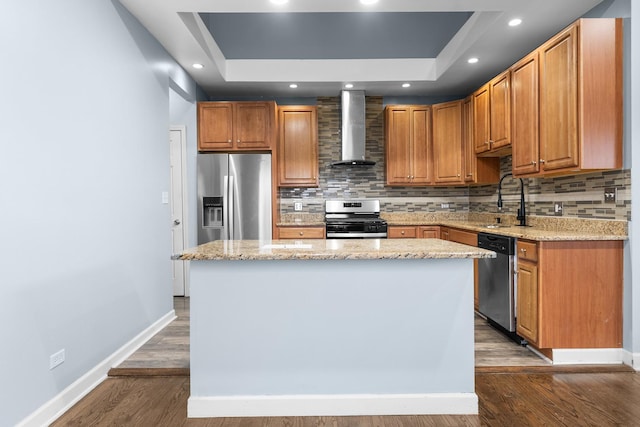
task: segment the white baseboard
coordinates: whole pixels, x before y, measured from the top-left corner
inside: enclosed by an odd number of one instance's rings
[[[625,350],[623,350],[623,363],[631,367],[636,371],[640,371],[640,353],[633,353],[629,351]]]
[[[85,374],[20,422],[16,427],[39,427],[50,424],[58,418],[87,394],[106,379],[109,369],[120,364],[152,337],[176,318],[175,311],[172,310],[165,315],[105,359]]]
[[[624,350],[621,348],[600,348],[598,349],[553,349],[553,365],[579,364],[620,364],[624,363]]]
[[[446,414],[478,414],[478,396],[474,393],[429,393],[427,394],[399,394],[379,395],[375,394],[341,395],[291,395],[269,396],[239,396],[189,397],[187,412],[189,418],[216,417],[255,417],[278,416],[346,416],[369,415],[423,415]]]

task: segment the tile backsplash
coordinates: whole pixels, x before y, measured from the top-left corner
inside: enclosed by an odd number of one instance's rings
[[[319,188],[279,188],[280,213],[294,213],[294,202],[303,202],[303,213],[324,213],[324,199],[365,198],[379,198],[384,212],[497,212],[497,184],[472,187],[386,187],[384,177],[384,132],[383,97],[366,96],[366,158],[376,162],[375,166],[361,167],[332,167],[331,163],[340,160],[341,152],[340,123],[340,97],[321,97],[317,98],[319,150]],[[631,220],[630,170],[621,170],[554,178],[523,178],[528,215],[554,216],[554,202],[563,202],[563,216],[572,217]],[[519,181],[507,177],[503,183],[503,213],[515,213],[519,204]],[[604,204],[604,187],[613,187],[617,189],[617,201],[613,204]],[[501,176],[511,171],[511,157],[503,157],[501,161]]]

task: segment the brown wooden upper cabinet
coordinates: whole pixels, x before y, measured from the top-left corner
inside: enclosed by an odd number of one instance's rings
[[[474,131],[473,135],[476,154],[484,156],[501,156],[510,154],[511,146],[510,77],[510,71],[507,70],[496,77],[472,94]]]
[[[462,102],[461,100],[432,105],[433,123],[433,148],[434,182],[440,184],[460,184],[464,183],[463,172],[462,117]]]
[[[513,80],[512,90],[514,135],[513,152],[513,171],[516,176],[557,175],[622,168],[622,19],[598,18],[579,20],[555,36],[512,68]]]
[[[473,112],[472,97],[468,96],[462,103],[462,137],[464,182],[467,184],[484,184],[497,183],[500,178],[500,159],[497,157],[477,157],[475,151],[473,135]]]
[[[431,107],[416,105],[390,105],[385,108],[385,150],[386,184],[406,186],[425,185],[432,182],[431,164],[429,160],[431,147]]]
[[[514,142],[512,148],[512,171],[514,175],[520,175],[533,174],[539,172],[539,91],[539,56],[537,50],[518,62],[511,68],[512,84],[512,134]]]
[[[279,127],[278,138],[278,185],[282,187],[297,187],[301,186],[308,187],[316,187],[320,184],[318,178],[319,174],[317,108],[313,106],[279,106],[278,111],[278,123]]]
[[[239,102],[198,102],[198,147],[199,151],[271,150],[275,138],[276,124],[275,102],[270,101],[260,102],[243,101]]]

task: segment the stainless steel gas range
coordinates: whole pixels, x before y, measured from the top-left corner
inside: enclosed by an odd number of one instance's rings
[[[353,199],[349,200],[327,200],[325,206],[326,239],[344,239],[387,238],[387,222],[380,217],[380,204],[379,200],[369,199]]]

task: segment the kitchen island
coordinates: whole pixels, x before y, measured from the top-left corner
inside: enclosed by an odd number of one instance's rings
[[[474,414],[479,410],[474,385],[473,258],[495,257],[494,252],[437,239],[398,240],[390,239],[342,240],[218,241],[205,244],[179,254],[176,258],[190,261],[191,312],[191,393],[188,404],[188,417],[355,415],[426,414]]]

